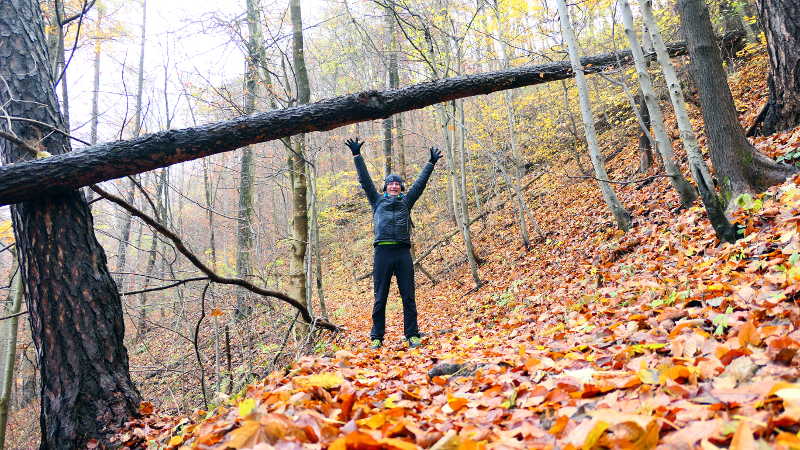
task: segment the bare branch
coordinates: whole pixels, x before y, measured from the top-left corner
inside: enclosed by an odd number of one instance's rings
[[[177,250],[202,272],[213,282],[240,286],[258,295],[277,298],[295,307],[308,323],[316,323],[321,327],[331,331],[340,331],[339,327],[326,321],[312,317],[308,310],[298,301],[284,293],[261,288],[244,279],[223,277],[212,270],[187,248],[181,239],[174,233],[143,212],[131,205],[121,198],[109,193],[97,186],[89,187],[99,195],[127,210],[130,214],[139,218],[152,228],[171,240]]]

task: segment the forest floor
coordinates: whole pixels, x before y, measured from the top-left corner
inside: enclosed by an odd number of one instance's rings
[[[153,448],[353,449],[594,448],[800,448],[800,387],[799,383],[800,317],[800,175],[756,197],[743,199],[736,216],[744,237],[734,244],[719,245],[700,205],[677,213],[678,199],[664,178],[616,189],[637,223],[626,235],[614,228],[594,182],[566,178],[580,173],[573,163],[538,175],[525,194],[544,234],[527,252],[520,244],[514,209],[502,208],[474,226],[485,286],[475,292],[465,263],[439,276],[439,284],[420,279],[417,297],[421,329],[429,333],[422,348],[410,349],[402,343],[402,312],[396,299],[389,308],[386,346],[378,350],[367,350],[372,298],[368,281],[342,287],[328,297],[347,311],[336,321],[348,330],[328,354],[302,358],[286,371],[275,372],[210,412],[198,411],[188,417],[168,416],[143,403],[143,415],[115,437],[123,445]],[[762,59],[757,58],[731,79],[743,123],[751,122],[766,97]],[[800,152],[799,128],[757,141],[758,148],[773,157]],[[646,177],[655,173],[636,175],[636,144],[634,131],[624,152],[611,163],[611,177]],[[425,264],[429,267],[445,267],[459,258],[457,239]]]

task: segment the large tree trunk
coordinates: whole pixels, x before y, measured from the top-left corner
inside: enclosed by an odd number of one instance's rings
[[[140,396],[129,376],[128,355],[123,343],[124,327],[120,298],[107,267],[105,255],[93,232],[92,217],[82,194],[75,190],[37,200],[20,203],[11,208],[30,317],[32,337],[36,345],[42,379],[40,424],[42,449],[76,448],[91,438],[103,439],[112,429],[137,412]],[[33,119],[64,127],[48,70],[48,58],[38,2],[31,0],[5,0],[0,3],[0,34],[3,38],[3,56],[0,60],[0,74],[8,83],[9,91],[0,88],[0,104],[5,104],[8,114]],[[39,140],[43,133],[27,122],[13,122],[10,130],[3,121],[2,130],[26,140]],[[70,144],[62,135],[53,133],[42,140],[43,148],[53,155],[70,151]],[[2,139],[0,147],[5,164],[9,164],[29,157],[23,148]]]
[[[582,65],[578,53],[576,40],[565,0],[558,0],[557,5],[562,29],[562,33],[567,44],[571,63],[575,73],[576,83],[578,89],[587,145],[601,192],[606,203],[613,215],[620,229],[627,231],[631,225],[631,216],[618,199],[609,182],[603,159],[599,149],[589,97],[589,93],[584,74],[587,70]]]
[[[667,54],[663,39],[652,11],[651,0],[642,0],[640,6],[643,20],[646,26],[663,73],[674,109],[682,143],[686,152],[690,171],[697,184],[700,195],[718,239],[721,241],[732,242],[736,240],[736,227],[731,224],[725,215],[723,203],[717,194],[711,176],[700,151],[696,137],[689,118],[681,86],[675,69]]]
[[[796,0],[758,0],[759,13],[763,25],[767,43],[770,65],[770,72],[768,81],[769,91],[769,99],[753,127],[748,131],[748,135],[760,134],[767,135],[797,126],[800,122],[800,3]]]
[[[305,154],[306,135],[302,134],[297,137],[294,151],[291,156],[293,173],[293,201],[292,254],[290,260],[290,285],[289,294],[308,309],[306,282],[306,269],[305,260],[308,240],[307,173]],[[303,105],[310,101],[310,90],[308,76],[305,64],[301,9],[299,0],[291,0],[290,11],[293,33],[293,58],[298,104]],[[308,329],[305,325],[297,327],[302,333]]]
[[[236,149],[249,144],[268,141],[310,131],[325,131],[354,123],[387,117],[397,113],[421,108],[450,100],[569,78],[575,76],[568,62],[552,62],[543,64],[480,74],[456,77],[417,84],[391,91],[368,91],[324,100],[311,104],[266,112],[202,126],[160,132],[134,139],[101,144],[72,153],[54,156],[35,161],[16,164],[12,167],[0,167],[0,206],[40,197],[45,194],[65,191],[210,155]],[[597,73],[608,67],[631,63],[630,51],[622,51],[582,58],[583,73]],[[681,43],[670,45],[670,55],[683,54],[686,45]]]
[[[795,171],[791,167],[777,163],[756,150],[747,139],[738,119],[736,110],[723,68],[719,49],[715,41],[707,6],[703,0],[679,0],[678,4],[681,18],[681,23],[687,38],[688,49],[692,62],[691,71],[698,89],[707,138],[713,164],[724,198],[728,202],[740,193],[755,193],[760,192],[771,186],[782,182]]]

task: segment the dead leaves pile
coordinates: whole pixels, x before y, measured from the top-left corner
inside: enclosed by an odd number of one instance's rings
[[[623,197],[628,203],[641,205],[634,215],[644,219],[626,236],[605,225],[597,200],[586,201],[590,188],[563,186],[548,215],[538,214],[543,228],[555,231],[528,253],[509,243],[508,231],[497,231],[497,242],[481,270],[488,286],[476,294],[464,295],[468,287],[459,278],[421,289],[419,297],[440,301],[420,303],[422,323],[454,331],[430,338],[421,349],[339,350],[329,357],[303,358],[288,373],[274,373],[211,412],[199,411],[186,418],[162,416],[145,403],[141,416],[115,437],[122,446],[179,449],[291,449],[310,448],[351,449],[610,448],[641,449],[656,448],[800,448],[800,330],[800,176],[757,197],[741,199],[737,219],[744,237],[735,244],[718,245],[700,207],[674,217],[664,204],[662,180],[641,191],[628,190]],[[763,142],[776,156],[799,148],[800,128]],[[428,371],[442,363],[468,364],[471,369],[448,376],[428,376]],[[503,230],[504,221],[514,226],[513,212],[493,215],[488,229]],[[367,312],[357,318],[367,326]]]

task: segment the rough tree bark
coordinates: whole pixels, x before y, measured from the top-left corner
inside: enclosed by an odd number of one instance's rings
[[[723,241],[732,242],[736,239],[736,227],[731,224],[725,215],[723,203],[717,194],[714,184],[702,155],[693,129],[689,118],[683,93],[676,71],[668,55],[660,32],[652,10],[651,0],[641,0],[640,5],[641,13],[664,76],[674,110],[682,142],[687,155],[690,172],[697,184],[700,195],[712,225],[719,240]]]
[[[311,104],[260,113],[231,120],[177,130],[168,130],[124,141],[108,142],[66,154],[0,168],[0,206],[30,199],[39,198],[44,194],[73,189],[190,160],[239,148],[245,145],[273,140],[305,132],[329,130],[354,123],[383,118],[397,113],[421,108],[454,99],[490,93],[502,90],[572,78],[574,74],[568,62],[553,62],[473,75],[461,76],[417,84],[390,91],[368,91],[319,101]],[[629,50],[581,58],[584,74],[597,73],[607,68],[632,63]],[[685,52],[685,43],[669,45],[671,57]],[[50,130],[43,127],[43,133]]]
[[[30,316],[32,338],[36,344],[42,380],[40,425],[42,449],[76,448],[91,438],[104,439],[112,429],[137,412],[140,396],[130,378],[127,352],[123,344],[124,326],[120,297],[108,270],[105,255],[93,232],[92,216],[81,192],[69,191],[59,194],[13,205],[12,215]],[[48,58],[39,4],[32,0],[5,0],[0,3],[0,75],[8,84],[8,89],[0,89],[0,101],[11,115],[38,120],[64,129],[48,67]],[[36,143],[51,154],[61,154],[70,151],[69,142],[57,132],[45,137],[37,127],[25,122],[13,122],[9,129],[4,120],[0,126],[5,133],[14,133],[23,141]],[[1,139],[0,151],[6,164],[29,158],[28,153],[20,146]]]
[[[577,44],[565,0],[558,0],[557,4],[563,37],[567,44],[571,63],[574,71],[580,99],[582,117],[584,124],[586,140],[596,177],[605,201],[612,213],[620,229],[627,231],[631,225],[631,216],[621,203],[610,185],[597,140],[585,76],[586,71],[578,55]]]
[[[679,0],[678,4],[681,21],[687,40],[689,54],[692,61],[691,72],[698,89],[708,143],[714,168],[726,203],[741,193],[755,193],[760,192],[773,185],[783,182],[787,177],[795,172],[793,168],[776,162],[757,151],[747,139],[738,119],[736,110],[723,67],[719,49],[715,41],[708,9],[703,0]]]
[[[770,64],[770,72],[768,80],[769,98],[767,103],[754,124],[748,131],[748,136],[759,134],[767,135],[797,126],[800,122],[800,3],[796,0],[758,0],[758,7],[766,38]]]

